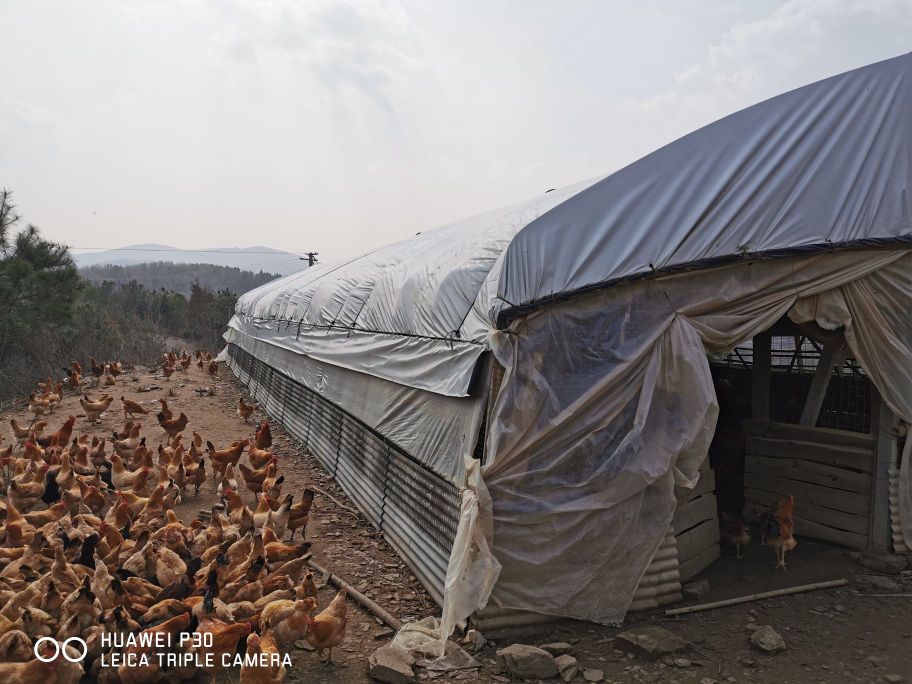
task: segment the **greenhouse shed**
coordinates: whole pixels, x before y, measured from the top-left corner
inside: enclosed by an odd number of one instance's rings
[[[712,561],[712,540],[675,539],[677,524],[705,525],[713,496],[712,471],[705,467],[719,412],[711,363],[754,341],[752,445],[771,439],[847,446],[817,423],[836,353],[850,356],[876,391],[883,421],[896,427],[888,441],[846,436],[870,477],[849,479],[869,506],[847,523],[868,530],[865,543],[899,549],[912,532],[909,450],[903,431],[912,418],[912,59],[906,54],[789,92],[713,123],[604,178],[547,193],[527,202],[429,231],[342,264],[319,266],[275,281],[243,295],[226,334],[228,363],[273,416],[309,447],[444,607],[444,630],[473,615],[493,626],[544,614],[617,624],[629,610],[676,600],[682,572]],[[769,338],[800,332],[822,349],[794,432],[768,416]],[[832,511],[824,486],[805,482],[805,503]]]

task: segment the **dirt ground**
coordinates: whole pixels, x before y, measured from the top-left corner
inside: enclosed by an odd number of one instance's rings
[[[843,577],[851,581],[847,587],[761,601],[677,618],[665,618],[663,610],[630,615],[622,629],[572,621],[494,638],[477,656],[481,669],[436,677],[420,671],[419,678],[441,681],[510,681],[497,666],[496,650],[511,643],[538,644],[568,641],[581,669],[575,681],[583,681],[583,668],[601,671],[606,682],[646,682],[711,684],[725,682],[912,682],[912,575],[881,575],[861,566],[846,550],[802,538],[798,529],[799,547],[788,556],[788,573],[773,573],[773,551],[757,544],[747,547],[740,561],[729,550],[697,579],[708,578],[713,589],[704,602],[805,583]],[[320,464],[277,425],[273,425],[274,447],[285,481],[283,493],[297,493],[313,485],[337,499],[343,506],[318,493],[308,530],[314,560],[357,588],[404,622],[439,613],[438,607],[383,538],[361,515],[349,512],[353,505]],[[107,390],[117,398],[122,394],[154,410],[143,422],[148,443],[154,448],[163,435],[154,418],[156,399],[165,397],[175,412],[184,411],[189,417],[188,432],[194,429],[221,449],[235,439],[253,437],[254,427],[236,415],[237,397],[245,390],[223,364],[216,379],[193,367],[186,373],[175,373],[169,381],[137,369],[125,371],[117,387]],[[388,641],[393,631],[350,601],[347,639],[333,654],[336,667],[322,668],[316,654],[295,648],[288,682],[367,683],[367,659],[371,652]],[[659,661],[649,661],[614,649],[614,636],[624,629],[656,623],[687,639],[689,649]],[[785,638],[786,650],[770,656],[751,649],[749,640],[751,625],[770,625]],[[176,511],[185,522],[215,503],[215,486],[209,479],[199,497],[189,493]],[[77,419],[77,430],[105,437],[126,422],[116,400],[100,424],[90,425],[83,418]],[[77,395],[68,394],[49,422],[48,431],[54,431],[68,415],[81,415]],[[29,421],[25,410],[3,416],[7,426],[10,418]],[[200,396],[195,389],[213,387],[216,396]],[[329,601],[335,590],[324,587],[320,601]],[[240,487],[251,507],[254,495]],[[139,393],[141,385],[162,388]]]

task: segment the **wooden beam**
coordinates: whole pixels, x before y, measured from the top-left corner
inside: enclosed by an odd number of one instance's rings
[[[824,400],[831,376],[836,352],[839,344],[828,340],[823,347],[799,423],[804,426],[815,426]]]
[[[838,579],[780,589],[738,597],[665,611],[665,617],[687,614],[765,599],[823,589],[843,587],[849,583],[847,579]]]
[[[758,334],[753,339],[752,395],[752,419],[764,421],[769,420],[770,392],[771,350],[772,333],[768,330]]]
[[[863,449],[873,452],[874,446],[874,440],[872,435],[828,428],[808,427],[785,423],[769,422],[744,421],[744,428],[747,435],[771,439],[789,440]]]

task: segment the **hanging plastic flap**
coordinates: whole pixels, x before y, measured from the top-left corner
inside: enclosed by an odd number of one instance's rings
[[[674,487],[692,488],[713,432],[716,402],[705,352],[724,352],[769,327],[801,299],[837,290],[854,292],[873,282],[880,298],[903,302],[909,252],[859,251],[733,265],[716,269],[676,275],[597,293],[517,319],[509,330],[493,334],[490,345],[506,372],[489,414],[487,454],[481,477],[492,502],[490,518],[483,508],[461,520],[460,541],[450,558],[454,578],[465,554],[465,541],[483,532],[502,568],[490,597],[502,607],[615,624],[623,620],[634,592],[666,533],[675,505]],[[871,339],[895,340],[877,349],[891,360],[878,362],[893,370],[905,361],[903,349],[912,345],[912,332],[902,325],[902,311],[896,308],[896,319],[866,318]],[[482,586],[447,584],[448,599],[455,608],[446,625],[456,624],[495,578],[487,576]]]

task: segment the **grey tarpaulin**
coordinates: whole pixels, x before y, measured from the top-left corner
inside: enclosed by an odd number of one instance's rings
[[[522,229],[507,247],[493,316],[520,306],[643,273],[757,253],[791,252],[797,249],[881,239],[910,239],[912,200],[909,183],[912,160],[912,53],[794,90],[727,117],[678,140],[598,182]]]
[[[460,527],[447,574],[442,627],[444,634],[490,598],[503,606],[607,622],[620,620],[672,517],[676,487],[691,487],[715,426],[716,406],[706,355],[722,353],[786,316],[845,326],[848,344],[892,409],[906,421],[912,420],[909,254],[912,243],[912,55],[905,55],[789,92],[706,127],[609,176],[548,193],[528,202],[430,231],[341,265],[317,267],[266,285],[242,297],[228,334],[232,341],[289,367],[312,365],[314,370],[299,373],[382,433],[399,435],[432,468],[464,486]],[[484,467],[460,468],[483,409],[481,394],[468,398],[481,356],[489,349],[506,371],[490,409]],[[912,539],[912,504],[908,453],[900,480],[902,525]],[[420,423],[420,435],[393,417],[401,402]],[[379,401],[351,395],[359,380]]]

